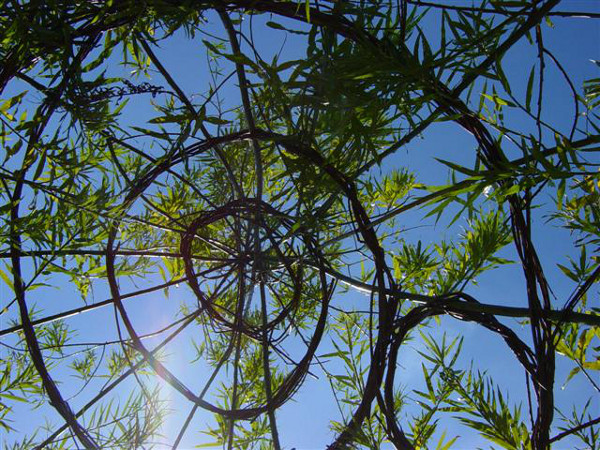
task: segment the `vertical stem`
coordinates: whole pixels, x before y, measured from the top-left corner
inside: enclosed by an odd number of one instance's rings
[[[244,113],[248,128],[252,135],[252,144],[254,153],[256,184],[256,194],[257,206],[255,212],[255,222],[253,227],[254,249],[254,256],[251,279],[253,283],[259,282],[260,286],[263,332],[262,344],[263,348],[263,364],[265,389],[268,407],[268,412],[274,448],[280,450],[279,438],[274,412],[270,404],[272,395],[271,390],[271,379],[269,363],[269,350],[268,333],[266,329],[268,316],[264,284],[262,277],[263,266],[262,262],[260,232],[260,225],[262,221],[260,205],[259,204],[262,200],[264,183],[261,151],[259,141],[254,137],[256,128],[248,91],[248,84],[243,64],[236,62],[236,69]],[[228,33],[232,50],[235,55],[241,55],[241,51],[232,22],[226,12],[219,10],[219,15]]]
[[[268,414],[272,437],[273,439],[273,446],[275,450],[280,450],[280,445],[274,408],[272,406],[271,376],[269,360],[269,340],[267,328],[267,311],[265,287],[264,281],[260,280],[260,291],[262,315],[263,337],[262,335],[263,358],[263,365],[265,390],[266,400],[268,408]]]

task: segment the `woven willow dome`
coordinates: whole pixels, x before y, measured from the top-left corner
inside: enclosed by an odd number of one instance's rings
[[[598,8],[591,3],[545,1],[421,1],[130,0],[76,1],[5,1],[1,7],[0,104],[3,165],[0,172],[2,328],[0,423],[5,448],[276,448],[473,448],[492,445],[510,449],[599,448],[597,382],[600,323],[598,303],[600,204],[597,62]],[[569,51],[560,46],[572,38]]]

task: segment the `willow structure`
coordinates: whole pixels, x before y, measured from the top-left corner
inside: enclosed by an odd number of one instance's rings
[[[277,0],[3,1],[0,17],[1,138],[5,155],[0,173],[2,288],[0,420],[6,448],[186,448],[197,444],[228,448],[302,448],[287,436],[301,425],[284,420],[284,410],[316,380],[330,387],[331,401],[314,398],[301,406],[308,416],[323,401],[335,405],[328,448],[464,448],[464,427],[496,446],[512,449],[599,448],[598,386],[600,323],[598,301],[600,208],[598,78],[579,81],[544,38],[575,21],[593,29],[600,15],[594,4],[586,12],[560,0],[455,2],[404,0]],[[500,341],[515,360],[506,363],[522,379],[524,398],[508,401],[502,381],[459,355],[478,351],[477,343],[442,334],[450,319],[475,324],[488,339]],[[403,158],[441,123],[458,133],[467,131],[473,150],[457,155],[439,149],[434,160],[409,168]],[[515,280],[491,279],[497,298],[478,298],[475,280],[505,265]],[[563,260],[548,262],[546,228],[560,229],[568,248]],[[423,242],[413,232],[426,223],[452,236]],[[415,365],[424,379],[413,388],[402,380],[408,366]],[[521,300],[505,302],[502,283],[522,286]],[[530,56],[526,73],[510,66],[514,54]],[[424,172],[451,174],[445,185],[432,185]],[[578,382],[575,396],[560,400],[565,382]],[[556,262],[568,281],[555,281],[547,272]],[[556,112],[557,91],[572,102]],[[424,348],[409,356],[411,338]],[[570,374],[559,380],[557,368]]]

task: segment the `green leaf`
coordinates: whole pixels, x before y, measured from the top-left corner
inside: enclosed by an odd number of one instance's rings
[[[226,125],[231,123],[231,121],[223,119],[218,117],[212,116],[204,116],[204,121],[217,125]]]
[[[224,441],[223,440],[220,440],[209,443],[195,445],[194,448],[207,448],[220,447],[224,445]]]
[[[271,21],[267,21],[265,25],[269,27],[278,30],[287,31],[287,29],[279,23]]]
[[[563,265],[557,263],[557,265],[562,272],[568,277],[572,280],[576,282],[579,282],[579,278],[576,273],[573,272],[568,268]]]
[[[532,67],[528,78],[526,94],[526,108],[529,112],[531,109],[531,102],[533,89],[533,85],[535,73],[534,72],[535,67],[536,66]]]
[[[21,102],[22,98],[25,96],[28,91],[26,90],[6,100],[0,104],[0,113],[12,121],[15,118],[7,111],[17,104]]]
[[[7,286],[14,292],[14,288],[12,280],[9,277],[1,268],[0,270],[0,277]]]

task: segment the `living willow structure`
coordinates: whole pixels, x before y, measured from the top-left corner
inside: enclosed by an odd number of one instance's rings
[[[315,410],[331,411],[328,448],[471,448],[464,436],[482,436],[493,449],[599,448],[598,385],[600,322],[598,303],[600,206],[598,78],[579,83],[546,41],[566,23],[597,23],[600,12],[566,10],[575,4],[558,0],[455,2],[404,0],[204,0],[22,1],[2,1],[0,63],[2,166],[0,173],[2,324],[0,423],[6,448],[189,448],[198,445],[228,448],[303,448],[297,429],[310,433]],[[517,374],[519,389],[477,365],[478,341],[443,334],[446,326],[467,323],[507,350],[502,363]],[[449,141],[459,132],[470,144],[459,152],[436,149],[433,158],[411,166],[424,140],[442,127]],[[547,260],[548,228],[560,234],[561,259]],[[478,297],[475,281],[489,274],[492,286],[485,298]],[[527,65],[516,69],[510,60],[516,54],[528,54]],[[285,409],[293,406],[308,418],[291,420]],[[566,381],[580,383],[574,395],[561,390]],[[506,299],[507,285],[519,288],[519,299]],[[569,100],[557,111],[551,97],[561,95]],[[432,185],[430,173],[443,174],[444,182]],[[422,239],[420,225],[436,230]]]

